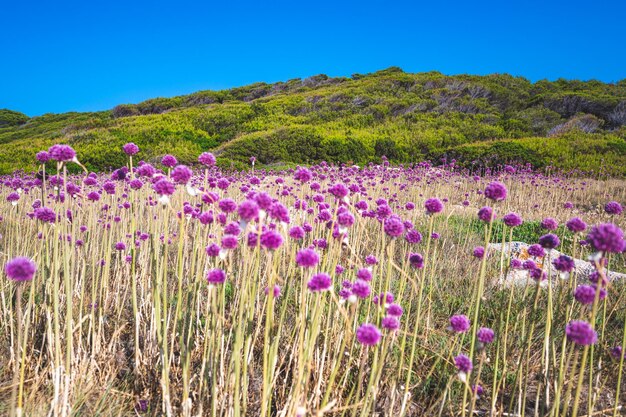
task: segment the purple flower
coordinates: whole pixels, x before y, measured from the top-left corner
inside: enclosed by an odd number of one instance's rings
[[[366,281],[361,279],[357,279],[354,283],[351,288],[353,294],[362,299],[369,297],[371,293],[371,289],[369,283]]]
[[[365,259],[366,264],[370,265],[374,265],[379,263],[378,262],[377,258],[373,255],[367,255]]]
[[[36,156],[37,161],[43,164],[50,160],[50,156],[48,152],[46,151],[41,151],[37,153]]]
[[[239,205],[237,210],[240,218],[247,222],[252,221],[258,217],[259,211],[259,207],[257,203],[253,200],[246,200]]]
[[[466,374],[468,374],[473,369],[473,365],[471,359],[465,355],[464,354],[460,354],[454,358],[455,366],[459,372]]]
[[[421,242],[422,238],[422,236],[417,230],[411,229],[412,230],[408,230],[405,236],[405,238],[407,242],[413,244],[417,244]]]
[[[236,236],[230,235],[225,235],[222,237],[221,246],[225,249],[231,250],[234,249],[238,246],[238,241]]]
[[[272,230],[267,230],[261,234],[260,239],[260,245],[269,250],[275,250],[279,248],[282,244],[283,240],[282,236],[278,233]]]
[[[464,315],[454,315],[449,319],[450,325],[450,329],[457,333],[465,333],[470,327],[470,321],[468,317]]]
[[[272,291],[274,299],[275,298],[279,298],[281,294],[281,289],[279,285],[274,285],[273,287],[273,291]],[[268,295],[269,295],[269,287],[266,287],[264,290],[265,294]]]
[[[438,213],[442,211],[444,207],[442,202],[437,198],[432,198],[427,200],[426,201],[424,205],[424,206],[428,214],[434,214]]]
[[[551,234],[542,235],[539,239],[539,244],[544,248],[549,249],[553,249],[559,246],[560,242],[559,238],[554,234],[549,233]]]
[[[135,144],[131,142],[130,143],[126,143],[122,148],[125,153],[130,156],[137,154],[139,151],[139,147]]]
[[[596,294],[597,287],[589,285],[579,285],[574,292],[574,298],[582,304],[588,305],[593,304]],[[600,287],[599,299],[604,299],[606,296],[606,290]]]
[[[299,226],[295,226],[291,228],[290,229],[288,233],[291,238],[298,240],[303,239],[305,235],[305,232],[303,228]]]
[[[480,342],[484,344],[488,344],[493,342],[494,338],[495,335],[493,330],[489,328],[483,327],[481,327],[477,332],[477,337],[479,341]]]
[[[176,158],[172,155],[167,154],[163,156],[161,161],[162,165],[163,165],[170,168],[175,167],[178,162]]]
[[[297,252],[296,257],[296,262],[299,266],[307,268],[311,268],[316,266],[319,262],[319,256],[317,252],[311,249],[306,248]]]
[[[424,264],[424,259],[422,255],[418,253],[409,253],[408,259],[410,264],[413,268],[419,269],[423,268]]]
[[[207,280],[210,285],[221,284],[226,280],[226,274],[223,270],[219,269],[211,269],[207,274]]]
[[[518,269],[522,268],[522,261],[519,259],[515,258],[510,260],[510,267],[513,269]]]
[[[569,340],[576,344],[581,345],[591,345],[596,343],[598,339],[597,334],[590,324],[584,321],[578,320],[572,320],[567,324],[566,329],[566,335]]]
[[[123,242],[117,242],[115,245],[115,250],[119,251],[123,251],[126,250],[126,244]]]
[[[503,217],[503,221],[507,227],[516,227],[521,225],[522,223],[522,218],[516,213],[512,212],[507,214]]]
[[[51,160],[55,160],[61,162],[66,162],[74,160],[76,157],[76,153],[73,148],[67,145],[57,144],[49,148],[48,152]]]
[[[310,170],[306,168],[302,167],[298,167],[295,172],[294,174],[294,178],[299,181],[303,183],[305,183],[311,180],[312,178],[312,174]]]
[[[16,257],[8,262],[5,266],[5,272],[8,278],[12,280],[20,282],[33,280],[32,279],[37,269],[36,264],[30,259],[26,257]]]
[[[550,230],[556,230],[558,227],[558,223],[555,219],[551,218],[544,218],[540,224],[543,229]]]
[[[223,198],[225,199],[220,200],[218,204],[219,209],[225,213],[231,213],[237,210],[237,205],[235,201],[231,199],[227,198]]]
[[[479,209],[478,213],[478,217],[481,221],[485,222],[489,222],[495,219],[495,215],[492,208],[488,206],[486,206]]]
[[[566,255],[560,255],[560,256],[552,261],[553,265],[557,271],[564,272],[570,272],[575,268],[575,264],[574,260],[570,257]]]
[[[211,257],[217,257],[219,254],[221,249],[219,245],[215,243],[211,243],[213,244],[208,245],[205,250],[207,255]]]
[[[566,227],[572,232],[576,233],[585,231],[587,227],[586,223],[581,219],[577,217],[574,217],[566,222]]]
[[[494,201],[502,201],[506,198],[507,194],[507,190],[505,185],[500,182],[494,181],[489,184],[485,189],[484,193],[485,197],[490,199]]]
[[[46,207],[41,207],[34,210],[34,217],[38,220],[39,220],[45,223],[55,223],[57,216],[55,212],[51,209]]]
[[[208,152],[203,152],[203,153],[199,155],[198,160],[199,163],[206,166],[212,166],[216,164],[216,159],[214,155],[212,153]]]
[[[338,199],[342,199],[348,195],[349,191],[347,187],[343,184],[341,183],[337,183],[330,187],[328,191],[334,196]]]
[[[393,238],[396,238],[401,236],[404,234],[405,228],[403,223],[401,219],[395,216],[391,216],[385,220],[384,225],[384,230],[386,234]]]
[[[400,326],[400,323],[397,317],[391,316],[387,316],[382,319],[381,323],[381,327],[387,330],[393,331],[397,330]]]
[[[538,244],[534,244],[529,246],[527,250],[529,255],[536,257],[544,257],[545,255],[545,251],[543,247]]]
[[[605,223],[593,227],[586,239],[596,251],[602,252],[617,253],[623,252],[626,246],[623,232],[617,225],[610,223]]]
[[[621,204],[616,201],[611,201],[606,204],[604,208],[606,213],[612,215],[620,215],[623,211]]]
[[[153,184],[153,188],[156,193],[162,196],[168,196],[173,194],[175,190],[175,186],[171,182],[164,178],[162,178],[155,183]]]
[[[313,292],[317,292],[329,290],[332,284],[331,278],[328,274],[324,273],[319,273],[314,275],[313,275],[307,284],[308,289]]]
[[[568,201],[563,204],[563,208],[567,209],[571,209],[575,206],[574,205],[573,203]]]
[[[387,306],[387,314],[390,316],[399,317],[403,314],[403,310],[401,306],[397,304],[393,303]]]
[[[186,184],[191,179],[192,173],[191,169],[184,165],[177,165],[171,173],[171,176],[175,183],[182,184]]]
[[[372,273],[370,269],[368,268],[360,268],[357,272],[356,277],[364,281],[368,281],[368,282],[372,280]]]
[[[478,246],[473,249],[473,256],[479,259],[482,259],[485,255],[485,248],[481,246]]]
[[[372,346],[378,344],[382,336],[380,331],[374,324],[365,323],[358,328],[356,332],[357,340],[362,344],[368,346]]]

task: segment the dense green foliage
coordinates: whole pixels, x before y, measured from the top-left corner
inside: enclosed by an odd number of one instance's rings
[[[409,74],[396,67],[374,73],[343,78],[332,78],[322,75],[272,84],[259,83],[223,91],[204,91],[185,96],[152,99],[138,104],[120,105],[108,112],[49,114],[29,119],[17,113],[0,110],[0,174],[17,168],[34,169],[34,153],[56,142],[66,142],[76,148],[82,160],[90,169],[101,170],[125,162],[120,150],[122,144],[133,140],[142,150],[141,157],[149,161],[169,152],[175,154],[181,162],[191,163],[201,151],[211,149],[222,159],[240,166],[253,154],[261,164],[307,163],[321,160],[361,163],[380,160],[383,155],[396,162],[410,162],[428,159],[455,158],[466,166],[487,165],[509,162],[530,163],[536,167],[555,166],[562,169],[607,170],[614,174],[626,174],[626,79],[614,84],[592,81],[544,80],[534,83],[522,78],[504,74],[481,76],[460,75],[448,76],[436,72]]]

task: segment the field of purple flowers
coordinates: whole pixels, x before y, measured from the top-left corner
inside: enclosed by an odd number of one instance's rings
[[[128,165],[106,174],[68,174],[68,166],[82,166],[73,148],[59,144],[37,154],[41,172],[0,177],[0,414],[19,416],[145,416],[451,416],[456,415],[531,416],[615,416],[624,414],[623,347],[626,343],[626,286],[607,271],[625,271],[622,202],[626,201],[626,181],[537,173],[526,167],[506,166],[477,174],[449,165],[435,167],[425,162],[409,166],[371,165],[363,167],[322,164],[279,172],[255,170],[253,157],[248,172],[224,172],[216,168],[213,154],[203,153],[194,169],[177,163],[175,156],[165,155],[160,162],[143,162],[139,148],[130,142],[119,150],[128,156]],[[522,241],[530,246],[520,254],[494,250],[492,244]],[[594,272],[582,276],[574,259],[589,260]]]

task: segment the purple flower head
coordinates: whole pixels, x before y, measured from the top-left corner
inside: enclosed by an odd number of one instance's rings
[[[222,248],[229,250],[232,250],[238,247],[238,240],[236,236],[230,235],[224,235],[222,238],[221,244]]]
[[[239,205],[237,210],[239,215],[241,219],[247,222],[252,221],[258,217],[259,211],[259,207],[257,203],[253,200],[245,200]]]
[[[48,152],[51,160],[55,160],[61,162],[68,162],[74,160],[76,157],[76,153],[74,149],[68,145],[56,144],[49,148]]]
[[[298,167],[295,172],[294,174],[294,178],[299,181],[303,183],[305,183],[311,180],[312,178],[312,172],[308,169],[304,167]]]
[[[371,281],[372,279],[372,271],[368,268],[360,268],[357,272],[356,274],[357,278],[358,278],[364,281]]]
[[[207,274],[207,280],[210,285],[212,285],[221,284],[225,282],[226,278],[226,274],[223,270],[219,269],[211,269]]]
[[[484,192],[485,197],[494,201],[502,201],[506,198],[507,194],[507,190],[505,185],[500,182],[494,181],[487,185]]]
[[[191,169],[184,165],[177,165],[171,173],[171,177],[175,183],[180,184],[187,184],[190,179],[191,179],[192,173]]]
[[[598,339],[596,332],[590,324],[584,321],[578,320],[572,320],[567,324],[566,329],[566,335],[569,340],[578,345],[591,345],[596,343]]]
[[[404,224],[400,218],[395,216],[391,216],[385,220],[384,225],[384,230],[386,234],[393,238],[399,237],[403,235],[405,230]]]
[[[403,310],[401,306],[397,304],[393,303],[387,306],[387,314],[390,316],[398,317],[402,316],[403,312]]]
[[[507,214],[503,217],[503,221],[507,227],[516,227],[521,225],[522,223],[522,218],[516,213],[512,212]]]
[[[16,257],[8,262],[5,266],[5,272],[8,278],[14,281],[22,282],[25,281],[31,281],[37,269],[36,264],[30,259],[26,257]]]
[[[281,289],[279,285],[275,285],[274,284],[272,293],[274,298],[279,298],[281,294]],[[269,295],[269,287],[267,287],[264,289],[264,293],[267,295]]]
[[[473,366],[472,362],[470,358],[463,354],[460,354],[454,358],[455,366],[460,373],[466,374],[470,373],[473,368]]]
[[[135,144],[131,142],[124,144],[122,148],[125,153],[130,156],[137,154],[139,151],[139,147]]]
[[[493,342],[495,334],[493,330],[489,328],[483,327],[481,327],[477,332],[477,337],[480,343],[487,344],[489,344]]]
[[[298,240],[303,239],[305,235],[305,232],[303,228],[299,226],[295,226],[291,228],[290,229],[288,233],[291,238]]]
[[[510,260],[510,267],[513,269],[521,269],[522,267],[522,261],[519,259],[515,258]]]
[[[332,281],[330,276],[325,273],[319,273],[314,275],[313,275],[307,284],[308,289],[312,292],[319,292],[329,290],[332,285]]]
[[[391,316],[387,316],[382,319],[381,323],[381,327],[387,330],[394,331],[400,328],[400,323],[397,317]]]
[[[164,178],[162,178],[155,183],[153,184],[153,188],[156,193],[162,196],[168,196],[173,194],[175,190],[175,186],[171,182]]]
[[[470,321],[468,317],[464,315],[454,315],[449,319],[450,325],[450,329],[457,333],[464,333],[468,331],[470,327]]]
[[[364,280],[360,279],[357,279],[353,284],[351,288],[353,294],[362,299],[369,297],[371,293],[371,288],[368,282]]]
[[[418,253],[409,253],[408,258],[410,265],[414,268],[419,269],[423,268],[424,264],[424,259],[422,255]]]
[[[51,224],[56,222],[57,215],[56,214],[53,210],[47,207],[41,207],[34,210],[34,216],[36,219],[45,223],[51,223]]]
[[[558,227],[558,223],[555,219],[551,218],[544,218],[541,222],[540,226],[544,229],[549,230],[556,230]]]
[[[207,255],[211,257],[217,257],[219,254],[221,249],[219,245],[215,243],[211,243],[213,244],[208,245],[205,250]]]
[[[342,199],[348,195],[349,191],[349,190],[344,184],[340,183],[337,183],[330,187],[328,191],[334,196],[338,199]]]
[[[365,259],[366,264],[370,265],[374,265],[378,264],[378,262],[377,258],[373,255],[367,255]]]
[[[527,250],[529,255],[540,258],[545,256],[545,251],[543,247],[541,245],[537,244],[533,244],[529,246]]]
[[[549,233],[551,234],[542,235],[539,239],[539,244],[544,248],[549,249],[553,249],[559,246],[560,242],[559,237],[554,234]]]
[[[575,206],[574,205],[573,203],[568,201],[563,204],[563,208],[566,209],[571,209]]]
[[[607,203],[606,204],[604,208],[604,209],[607,214],[614,215],[620,215],[623,211],[621,204],[616,201],[611,201]]]
[[[575,264],[574,259],[566,255],[560,255],[560,256],[552,261],[553,265],[557,271],[564,272],[570,272],[575,268]]]
[[[604,299],[606,296],[606,290],[603,288],[597,289],[597,286],[587,285],[579,285],[574,292],[574,298],[582,304],[589,305],[593,304],[596,294],[596,290],[600,291],[598,295],[600,300]]]
[[[50,156],[48,152],[46,151],[41,151],[37,153],[36,156],[37,161],[43,164],[49,161],[50,160]]]
[[[566,227],[572,232],[577,233],[585,231],[587,227],[586,223],[581,219],[577,217],[574,217],[566,222]]]
[[[523,269],[528,271],[533,270],[537,268],[537,264],[532,260],[530,259],[526,259],[522,264]],[[543,248],[540,249],[543,250]]]
[[[297,252],[296,257],[296,262],[299,266],[307,268],[311,268],[316,266],[319,262],[319,256],[315,250],[306,248]]]
[[[206,166],[212,166],[216,164],[216,159],[214,155],[212,153],[208,152],[204,152],[199,155],[198,160],[199,163]]]
[[[283,238],[280,234],[273,230],[267,230],[261,234],[260,238],[260,242],[261,246],[267,249],[272,251],[277,249],[281,246],[283,242]]]
[[[231,213],[237,210],[237,205],[235,201],[231,199],[227,198],[223,198],[225,199],[220,200],[218,204],[219,209],[225,213]]]
[[[479,219],[484,222],[489,222],[495,219],[495,215],[493,210],[490,206],[486,206],[479,209],[478,214],[477,213]]]
[[[428,214],[434,214],[438,213],[442,211],[444,207],[442,202],[437,198],[432,198],[427,200],[426,201],[424,205],[424,206]]]
[[[126,244],[123,242],[117,242],[115,245],[115,250],[119,251],[123,251],[126,250]]]
[[[178,161],[177,160],[173,155],[167,154],[162,157],[161,161],[162,165],[167,166],[165,167],[171,168],[177,165]]]
[[[479,259],[482,259],[485,255],[485,248],[481,246],[478,246],[473,249],[473,256]]]
[[[417,244],[421,242],[422,238],[422,236],[417,230],[411,229],[412,230],[408,230],[405,236],[405,238],[407,242],[413,244]]]
[[[623,232],[617,225],[610,223],[605,223],[593,227],[589,233],[586,239],[597,252],[619,253],[623,252],[626,246]]]
[[[358,328],[356,332],[357,340],[362,344],[368,346],[372,346],[378,344],[382,336],[380,331],[374,324],[365,323]]]

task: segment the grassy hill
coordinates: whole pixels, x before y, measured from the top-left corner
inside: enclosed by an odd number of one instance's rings
[[[51,114],[31,118],[9,110],[0,110],[0,173],[8,173],[16,169],[34,170],[34,153],[61,141],[75,147],[81,160],[90,170],[101,170],[122,165],[126,160],[119,148],[126,142],[135,142],[141,149],[140,157],[146,160],[156,159],[165,153],[174,153],[182,163],[193,163],[201,151],[212,149],[222,162],[242,166],[252,154],[263,164],[307,163],[322,160],[361,163],[378,160],[384,155],[395,162],[409,162],[427,159],[454,158],[466,165],[490,165],[508,162],[530,162],[536,167],[554,166],[562,169],[603,170],[615,175],[626,175],[626,79],[614,84],[591,81],[564,80],[531,82],[524,78],[503,74],[480,76],[463,75],[447,76],[437,72],[410,74],[394,67],[371,74],[355,74],[348,78],[332,78],[322,75],[271,84],[259,83],[223,91],[204,91],[172,98],[156,98],[137,104],[124,104],[103,112]]]

